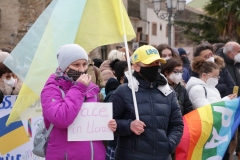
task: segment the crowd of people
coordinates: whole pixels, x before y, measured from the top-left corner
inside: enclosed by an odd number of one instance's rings
[[[45,124],[47,128],[53,123],[54,127],[50,135],[46,153],[46,159],[69,159],[73,160],[82,157],[82,159],[109,160],[166,160],[175,159],[175,150],[181,139],[184,127],[182,117],[183,116],[200,107],[216,102],[224,100],[231,100],[240,96],[240,90],[233,94],[233,88],[240,85],[240,45],[236,42],[229,42],[225,44],[211,44],[207,42],[203,42],[195,47],[192,60],[189,59],[186,51],[182,48],[173,48],[165,44],[161,44],[155,48],[150,45],[145,45],[140,47],[133,52],[126,53],[124,47],[111,50],[108,55],[107,60],[95,59],[90,59],[86,51],[81,46],[74,44],[68,44],[61,47],[57,53],[58,67],[55,72],[48,79],[41,93],[41,101],[43,109],[43,116]],[[101,141],[67,142],[67,128],[75,119],[84,102],[112,102],[113,108],[113,119],[108,122],[108,126],[114,134],[114,140],[106,143]],[[0,51],[0,99],[4,95],[18,94],[22,83],[6,66],[2,63],[6,57],[10,56],[9,52]],[[223,158],[225,160],[231,160],[234,151],[240,155],[240,144],[238,141],[238,131],[236,131]],[[139,121],[136,117],[131,89],[135,91],[139,117]],[[131,63],[131,70],[128,69],[126,54],[129,54]],[[132,84],[130,83],[129,74],[132,74]],[[62,96],[62,90],[66,96]]]

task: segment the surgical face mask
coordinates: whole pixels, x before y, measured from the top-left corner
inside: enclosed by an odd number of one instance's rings
[[[7,80],[6,78],[3,79],[4,83],[10,86],[10,87],[14,87],[15,85],[15,81],[16,81],[12,76],[11,79]]]
[[[69,67],[69,71],[67,73],[68,77],[72,78],[75,82],[81,75],[85,73],[85,72],[76,71],[70,68]]]
[[[169,79],[176,84],[179,84],[177,83],[182,82],[182,73],[177,73],[179,74],[173,73],[169,75]]]
[[[205,61],[215,62],[214,57],[210,57]]]
[[[171,59],[171,57],[165,57],[162,59],[167,60]]]
[[[206,81],[206,85],[207,84],[212,87],[215,87],[218,83],[218,79],[216,78],[210,78]]]
[[[240,62],[240,53],[238,53],[238,54],[234,56],[234,61],[236,62]]]

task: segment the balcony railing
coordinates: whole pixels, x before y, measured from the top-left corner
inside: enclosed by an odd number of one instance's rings
[[[148,43],[149,41],[149,36],[147,34],[143,34],[140,32],[138,32],[137,35],[136,40],[137,42],[141,42]]]

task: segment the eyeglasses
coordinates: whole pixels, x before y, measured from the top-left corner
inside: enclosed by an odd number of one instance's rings
[[[174,72],[177,76],[179,73],[183,74],[183,70],[178,71],[180,70],[173,70],[173,74]]]
[[[215,78],[219,80],[220,78],[220,76],[213,76],[208,74],[206,74],[212,78]]]
[[[213,57],[214,54],[212,53],[208,53],[210,54],[204,55],[204,59],[205,57],[206,59],[212,57]]]

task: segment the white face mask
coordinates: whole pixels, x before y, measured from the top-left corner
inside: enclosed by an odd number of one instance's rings
[[[15,85],[15,80],[12,76],[11,79],[7,80],[6,78],[3,79],[4,83],[10,86],[10,87],[14,87]]]
[[[210,57],[205,61],[215,62],[214,57]]]
[[[206,85],[207,84],[212,87],[215,87],[218,83],[218,79],[216,78],[210,78],[206,81]]]
[[[173,73],[169,75],[169,79],[176,84],[179,84],[177,83],[182,82],[182,73],[178,73],[178,74]]]
[[[165,57],[162,59],[167,60],[172,59],[169,57]]]
[[[238,53],[238,54],[234,56],[234,61],[236,62],[240,62],[240,53]]]

